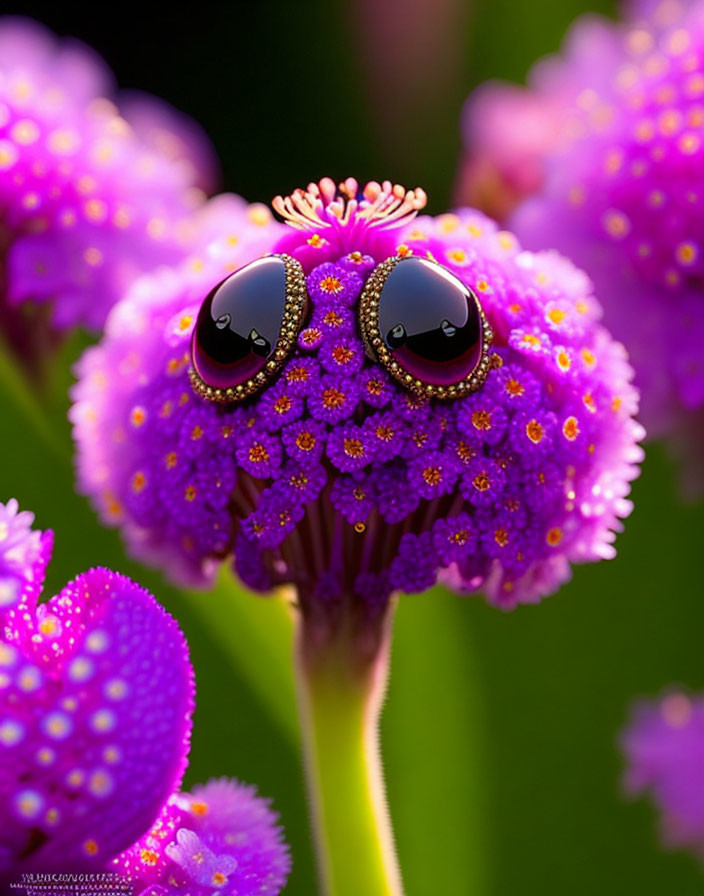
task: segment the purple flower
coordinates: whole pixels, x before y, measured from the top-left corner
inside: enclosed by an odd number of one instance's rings
[[[16,500],[0,506],[0,582],[13,582],[13,603],[0,606],[0,883],[25,871],[102,870],[110,867],[129,875],[140,893],[164,885],[157,892],[199,896],[216,892],[239,896],[276,896],[285,882],[291,862],[274,811],[253,789],[233,781],[214,780],[188,794],[177,792],[187,763],[195,683],[185,641],[176,623],[145,590],[131,580],[102,568],[80,575],[47,603],[37,603],[52,548],[52,532],[31,531],[32,513],[18,513]]]
[[[367,466],[375,460],[376,452],[372,439],[363,428],[353,423],[337,428],[328,436],[327,449],[328,458],[337,469],[343,472],[354,472]]]
[[[37,342],[38,330],[47,328],[35,311],[28,322],[26,313],[35,305],[49,304],[53,334],[78,325],[93,329],[101,328],[109,309],[139,273],[178,261],[190,240],[189,217],[204,197],[199,185],[213,186],[213,154],[207,141],[194,124],[154,99],[133,95],[122,101],[103,62],[87,47],[67,39],[58,39],[35,22],[5,17],[0,22],[0,262],[5,274],[0,302],[0,320],[17,353],[34,358],[45,343]]]
[[[81,360],[72,416],[77,444],[80,488],[91,496],[105,521],[122,527],[133,553],[166,569],[176,580],[210,582],[216,566],[233,544],[236,566],[249,585],[263,591],[283,582],[297,585],[303,604],[319,600],[334,608],[342,597],[381,609],[390,591],[425,589],[439,578],[466,592],[485,591],[491,602],[503,607],[539,600],[569,578],[571,564],[614,556],[613,539],[631,508],[627,495],[640,458],[641,427],[633,421],[637,400],[624,350],[599,323],[600,307],[585,276],[556,254],[524,252],[515,238],[475,211],[412,220],[425,195],[386,184],[361,187],[347,180],[337,192],[327,181],[274,203],[294,228],[264,228],[255,242],[246,215],[237,216],[232,229],[242,235],[233,247],[214,252],[212,236],[205,234],[198,255],[204,264],[144,278],[110,316],[105,339]],[[476,392],[447,401],[410,392],[369,355],[359,333],[359,304],[336,303],[319,287],[327,278],[356,273],[355,296],[368,280],[372,265],[397,254],[437,260],[475,292],[494,333],[492,367]],[[224,275],[259,254],[286,252],[302,261],[310,291],[310,309],[298,341],[269,386],[235,406],[204,401],[190,388],[187,342],[197,304]],[[158,499],[137,514],[128,500],[137,468]],[[217,464],[234,482],[228,505],[216,504],[209,491]],[[273,406],[290,388],[298,417],[278,429]],[[336,346],[351,350],[353,372],[330,372]],[[185,454],[177,433],[188,431],[193,412],[203,435]],[[217,523],[227,549],[208,549],[201,533]],[[182,489],[200,481],[204,497],[185,509]],[[341,326],[328,326],[321,317],[323,307],[343,316]],[[252,462],[252,447],[262,445],[268,460]],[[290,478],[307,470],[310,478],[292,489]]]
[[[661,814],[662,837],[668,846],[688,848],[704,859],[704,699],[673,691],[654,703],[641,703],[634,708],[631,721],[622,738],[622,744],[628,765],[625,780],[627,791],[633,795],[649,792]]]
[[[368,368],[362,371],[361,388],[361,394],[362,398],[370,407],[377,408],[385,407],[390,401],[392,396],[395,392],[388,377],[383,371],[376,368]]]
[[[189,794],[177,794],[171,798],[147,833],[114,861],[113,867],[127,874],[136,884],[136,894],[166,893],[175,896],[208,896],[217,892],[232,896],[278,896],[290,871],[290,859],[275,812],[270,808],[269,801],[257,796],[255,789],[233,780],[221,779],[196,788]]]
[[[361,291],[362,283],[362,277],[359,271],[350,266],[349,261],[346,265],[343,258],[340,264],[323,263],[315,268],[307,280],[307,285],[310,298],[315,305],[323,309],[338,309],[348,305],[354,305]]]
[[[17,577],[19,599],[3,608],[0,653],[0,874],[25,870],[100,867],[143,833],[181,780],[186,765],[193,705],[193,677],[185,642],[174,620],[139,585],[109,570],[93,569],[79,576],[46,604],[38,602],[52,543],[51,533],[29,532],[30,514],[17,514],[17,504],[0,505],[0,517],[9,547],[2,564]]]
[[[256,429],[251,429],[243,435],[238,444],[235,457],[241,469],[249,473],[255,478],[266,479],[276,472],[281,463],[281,441],[273,434],[269,435]]]
[[[336,337],[326,339],[321,347],[319,354],[320,361],[324,370],[330,373],[341,373],[347,376],[354,376],[361,370],[364,358],[363,350],[356,335],[350,332],[349,334],[341,334]]]
[[[352,476],[337,477],[331,487],[330,500],[334,509],[343,516],[346,521],[352,525],[363,524],[366,520],[374,507],[374,489],[369,477],[362,473],[358,473]]]
[[[530,173],[503,211],[503,217],[529,248],[554,247],[570,256],[593,280],[608,325],[628,349],[642,396],[642,418],[650,437],[667,436],[686,462],[693,488],[704,488],[701,446],[704,438],[704,198],[699,184],[704,145],[702,141],[702,99],[704,91],[704,2],[694,0],[672,6],[645,2],[628,4],[622,23],[614,23],[591,16],[576,21],[560,55],[537,63],[529,77],[529,89],[486,86],[470,102],[468,116],[480,147],[489,140],[484,129],[492,128],[496,139],[509,129],[516,137],[505,142],[499,159],[508,181],[520,180],[527,167]],[[517,114],[534,119],[546,140],[522,146],[524,130],[515,126]],[[558,320],[564,310],[556,304],[547,315]],[[490,196],[484,207],[495,207]]]

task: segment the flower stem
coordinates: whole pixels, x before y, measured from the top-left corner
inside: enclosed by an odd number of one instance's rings
[[[402,888],[385,795],[378,740],[378,723],[388,678],[389,647],[392,609],[390,608],[371,637],[360,631],[349,618],[332,629],[320,628],[302,616],[299,622],[297,642],[297,679],[309,792],[314,823],[322,894],[331,896],[402,896]]]

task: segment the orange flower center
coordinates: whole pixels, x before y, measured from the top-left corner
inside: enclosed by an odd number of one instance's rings
[[[524,387],[516,378],[510,378],[506,383],[505,389],[507,393],[515,397],[519,397],[523,395],[525,391]]]
[[[560,544],[562,540],[563,536],[562,530],[558,527],[552,527],[548,532],[546,536],[546,540],[549,545],[554,547]]]
[[[452,542],[461,546],[464,546],[467,542],[469,538],[469,533],[466,529],[462,529],[452,534],[449,539]]]
[[[424,469],[423,474],[423,478],[426,483],[431,486],[438,486],[442,481],[442,470],[438,467],[429,467]]]
[[[268,461],[269,457],[268,452],[262,444],[255,444],[250,447],[249,452],[249,460],[253,463],[260,463]]]
[[[358,458],[364,455],[364,447],[362,443],[359,439],[349,438],[344,440],[343,445],[343,449],[346,455],[353,458]]]
[[[531,420],[526,426],[526,433],[529,439],[535,444],[537,444],[541,442],[544,436],[544,428],[537,420]]]
[[[320,283],[320,288],[327,293],[336,294],[342,291],[343,285],[341,281],[337,277],[331,276],[326,276]]]
[[[487,431],[491,429],[491,413],[485,410],[481,410],[479,411],[475,411],[472,415],[472,423],[476,429]]]
[[[354,357],[354,351],[348,346],[337,345],[333,349],[332,356],[336,363],[343,365],[349,363]]]
[[[316,439],[311,432],[304,431],[299,433],[296,439],[296,446],[303,451],[310,451],[315,447]]]
[[[500,528],[495,531],[494,537],[496,542],[500,547],[504,548],[508,544],[509,538],[508,534],[504,528]]]
[[[282,414],[286,413],[292,409],[293,402],[290,396],[286,395],[283,395],[278,398],[274,404],[274,409],[276,413]]]
[[[490,480],[488,476],[484,471],[476,476],[473,481],[473,486],[479,491],[483,492],[489,490],[491,486]]]
[[[326,409],[338,409],[343,406],[346,400],[345,394],[341,391],[333,387],[325,390],[322,395],[322,400],[323,404]]]
[[[575,440],[579,433],[579,428],[577,418],[572,415],[565,420],[563,427],[563,433],[566,438],[571,441]]]
[[[323,319],[325,323],[329,326],[336,327],[340,325],[342,321],[342,317],[336,312],[331,310],[326,313]]]
[[[309,376],[309,372],[307,368],[301,365],[300,366],[294,367],[289,370],[287,374],[287,380],[290,382],[304,382],[308,380]]]

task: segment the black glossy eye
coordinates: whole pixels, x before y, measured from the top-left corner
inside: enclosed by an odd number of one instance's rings
[[[273,255],[261,258],[241,268],[215,287],[205,299],[200,309],[191,341],[191,377],[194,388],[204,398],[220,401],[235,401],[246,397],[266,385],[275,374],[294,346],[296,337],[306,313],[307,300],[303,270],[297,261],[287,255]]]
[[[377,267],[369,278],[360,302],[361,323],[364,340],[371,353],[406,387],[426,395],[448,399],[475,390],[483,383],[489,368],[488,348],[493,336],[476,295],[450,271],[430,259],[409,256],[391,258]]]

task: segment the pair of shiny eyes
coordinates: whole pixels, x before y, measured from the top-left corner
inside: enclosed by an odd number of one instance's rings
[[[413,256],[390,258],[372,270],[359,301],[359,324],[368,356],[382,364],[396,380],[411,391],[432,397],[453,398],[475,390],[483,383],[489,368],[488,350],[493,336],[476,295],[446,268],[431,260]],[[244,399],[270,384],[293,351],[308,316],[309,304],[303,267],[288,255],[271,255],[258,259],[235,272],[209,292],[200,309],[191,341],[191,378],[194,389],[205,399],[229,403]]]

